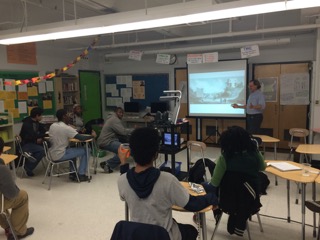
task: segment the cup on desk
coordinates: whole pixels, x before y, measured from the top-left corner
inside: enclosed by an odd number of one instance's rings
[[[311,164],[307,163],[302,163],[302,176],[309,176],[310,174],[310,170]]]

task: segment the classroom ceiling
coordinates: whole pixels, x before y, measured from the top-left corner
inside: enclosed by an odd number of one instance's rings
[[[320,15],[320,8],[311,8],[313,9],[297,10],[266,14],[213,21],[204,22],[188,25],[182,25],[170,27],[121,33],[102,35],[96,47],[97,51],[114,56],[120,56],[125,54],[132,50],[139,50],[147,52],[168,51],[168,53],[179,53],[179,49],[184,49],[192,47],[197,51],[197,47],[212,45],[224,45],[231,46],[235,42],[244,42],[268,40],[270,39],[291,38],[306,34],[315,33],[317,20]],[[82,19],[91,17],[124,12],[142,9],[146,11],[151,8],[166,6],[169,10],[171,4],[182,4],[188,2],[196,2],[198,5],[207,0],[0,0],[0,7],[1,11],[0,18],[0,37],[3,31],[15,29],[16,32],[25,31],[30,27],[43,24],[56,23],[62,23],[69,20]],[[55,46],[60,46],[72,51],[78,51],[85,48],[91,43],[94,37],[88,37],[74,38],[63,40],[55,40]],[[228,2],[240,1],[242,0],[210,0],[214,4],[224,4]]]

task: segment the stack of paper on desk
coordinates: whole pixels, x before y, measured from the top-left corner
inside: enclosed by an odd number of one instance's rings
[[[267,164],[269,165],[267,166],[271,166],[276,168],[281,171],[288,171],[297,170],[301,170],[301,168],[292,164],[291,164],[287,162],[271,162]]]

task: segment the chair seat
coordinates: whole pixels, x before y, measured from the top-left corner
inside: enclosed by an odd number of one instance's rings
[[[290,143],[290,141],[288,145],[290,148],[295,148],[295,149],[302,143],[298,142],[294,142]]]
[[[313,212],[320,213],[320,201],[305,201],[305,206],[310,210]]]
[[[157,225],[148,224],[135,222],[123,221],[119,221],[116,225],[112,234],[111,239],[112,240],[116,240],[120,239],[125,240],[151,240],[149,239],[158,240],[170,240],[169,234],[168,233],[165,228],[162,227]]]

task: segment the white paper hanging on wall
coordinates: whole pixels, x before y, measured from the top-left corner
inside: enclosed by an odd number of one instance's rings
[[[203,62],[203,58],[202,54],[187,54],[187,64],[201,64]]]
[[[211,53],[204,53],[203,56],[203,63],[211,63],[218,62],[218,52],[213,52]]]
[[[259,46],[257,45],[253,45],[249,46],[246,46],[242,48],[241,49],[241,58],[248,58],[256,56],[259,56],[260,54],[259,50]]]
[[[280,105],[308,105],[310,104],[310,100],[309,92],[310,94],[309,81],[309,74],[307,73],[288,73],[284,74],[280,74]]]
[[[136,50],[130,50],[129,55],[129,59],[139,61],[141,61],[143,53],[142,51]]]
[[[169,64],[170,62],[170,54],[157,54],[156,63],[163,64]]]

